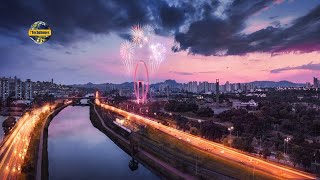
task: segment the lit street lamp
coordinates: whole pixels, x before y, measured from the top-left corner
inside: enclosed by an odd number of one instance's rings
[[[284,157],[286,157],[288,146],[288,144],[291,139],[290,137],[286,137],[284,140]]]
[[[228,128],[229,134],[231,137],[231,133],[234,129],[234,127],[232,126]]]

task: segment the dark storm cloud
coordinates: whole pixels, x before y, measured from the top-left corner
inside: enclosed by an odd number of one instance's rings
[[[33,0],[27,2],[22,0],[11,0],[7,1],[2,1],[0,5],[0,14],[1,28],[10,31],[16,31],[21,29],[25,30],[24,34],[32,23],[39,20],[45,21],[53,29],[53,34],[50,41],[63,42],[69,42],[81,37],[84,38],[89,34],[107,33],[124,29],[136,23],[147,23],[149,22],[147,9],[145,8],[146,0],[134,1],[115,0],[105,1],[100,0],[94,1],[57,1],[51,0],[47,1]],[[81,35],[74,36],[75,33],[80,33]]]
[[[320,63],[316,64],[313,64],[311,61],[309,64],[301,65],[302,66],[288,67],[280,68],[271,70],[270,72],[273,73],[279,73],[284,71],[297,70],[306,70],[319,71],[320,69]]]
[[[17,38],[25,38],[25,33],[33,22],[41,20],[47,23],[53,31],[50,41],[65,43],[71,42],[88,37],[89,35],[94,34],[114,32],[124,39],[129,39],[128,30],[133,24],[150,24],[156,27],[156,32],[161,35],[171,35],[178,30],[178,28],[197,14],[205,14],[212,10],[213,5],[217,4],[216,0],[210,3],[200,3],[200,9],[196,9],[197,2],[180,2],[176,5],[169,5],[166,0],[110,0],[72,1],[50,0],[45,1],[39,0],[31,0],[27,1],[21,0],[11,0],[9,1],[2,1],[0,5],[0,22],[1,20],[0,30],[5,30],[7,35],[10,32],[16,32],[22,29],[22,33],[18,34]]]
[[[260,1],[240,0],[236,0],[226,9],[225,14],[226,18],[224,18],[213,16],[208,16],[201,20],[193,22],[190,26],[189,30],[185,33],[176,33],[175,39],[179,44],[179,46],[173,47],[173,51],[187,50],[191,53],[195,54],[212,55],[219,55],[220,51],[227,50],[227,54],[236,54],[244,51],[244,48],[248,46],[249,42],[241,35],[238,35],[239,32],[245,28],[245,20],[252,15],[259,12],[264,9],[268,7],[273,1]]]
[[[193,22],[186,33],[177,33],[175,39],[179,45],[172,47],[173,51],[178,51],[185,50],[192,54],[213,55],[221,55],[221,51],[225,51],[224,55],[241,55],[250,52],[264,52],[279,53],[295,51],[304,52],[308,52],[320,50],[320,5],[306,15],[295,20],[290,27],[286,28],[282,27],[276,20],[273,24],[275,26],[270,26],[266,28],[250,34],[243,34],[239,33],[244,29],[245,20],[249,17],[261,11],[270,5],[273,1],[256,1],[256,2],[240,0],[242,1],[236,1],[231,5],[227,11],[227,18],[223,19],[212,17]]]
[[[294,51],[308,52],[320,49],[320,5],[306,15],[295,20],[290,27],[283,27],[278,21],[274,21],[271,26],[250,34],[245,34],[241,33],[246,27],[245,23],[248,18],[260,13],[274,4],[276,0],[265,1],[239,0],[235,0],[230,4],[224,4],[216,0],[206,1],[202,0],[194,1],[162,0],[98,0],[88,1],[30,0],[26,1],[22,0],[9,0],[0,2],[0,33],[6,34],[22,41],[28,39],[26,33],[31,24],[36,21],[41,20],[47,22],[53,30],[53,34],[50,41],[61,44],[66,45],[72,42],[88,38],[93,34],[106,34],[114,32],[124,39],[130,39],[128,32],[129,28],[135,24],[150,24],[156,27],[156,34],[164,36],[174,36],[176,42],[176,46],[172,47],[172,51],[187,51],[192,54],[213,55],[241,55],[250,52],[264,52],[279,53]],[[277,20],[277,16],[274,16],[269,19]],[[217,10],[223,6],[222,11]]]

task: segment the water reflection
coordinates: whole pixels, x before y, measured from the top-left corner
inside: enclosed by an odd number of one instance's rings
[[[67,107],[54,118],[49,128],[48,150],[49,156],[49,179],[53,180],[88,179],[160,179],[142,165],[133,172],[127,165],[133,160],[106,136],[97,129],[93,127],[89,119],[89,107]]]

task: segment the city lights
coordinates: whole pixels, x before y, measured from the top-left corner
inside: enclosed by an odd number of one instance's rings
[[[225,158],[236,162],[243,163],[251,166],[254,161],[254,166],[253,175],[255,170],[255,169],[263,171],[277,176],[279,171],[285,172],[287,178],[292,178],[315,179],[315,177],[306,173],[296,170],[289,168],[284,167],[275,163],[269,162],[264,160],[257,157],[250,156],[235,149],[225,146],[221,144],[210,141],[178,130],[158,123],[157,122],[139,115],[124,111],[121,111],[120,115],[127,117],[128,116],[132,117],[132,120],[135,120],[155,128],[163,132],[168,134],[181,140],[185,139],[185,143],[186,142],[201,149],[205,150],[215,155],[218,155]],[[103,106],[106,110],[110,110],[116,112],[117,108],[106,104]],[[228,128],[229,132],[235,129],[233,126]],[[286,137],[285,141],[290,141],[290,139]],[[95,101],[99,103],[99,99]]]
[[[0,150],[0,155],[4,157],[0,160],[0,172],[5,172],[0,174],[0,179],[17,179],[21,171],[21,164],[23,164],[24,160],[27,155],[28,148],[30,143],[30,139],[36,124],[37,124],[40,119],[40,115],[43,113],[47,113],[53,106],[46,105],[42,107],[34,110],[30,114],[27,114],[21,117],[14,130],[6,141],[2,148]],[[4,168],[7,171],[3,171]]]

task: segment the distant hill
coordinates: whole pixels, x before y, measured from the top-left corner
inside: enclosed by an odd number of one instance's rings
[[[262,88],[266,88],[281,87],[301,87],[305,85],[301,83],[295,83],[288,81],[281,81],[277,82],[273,81],[252,81],[254,82],[250,82],[254,84],[254,86]]]
[[[108,83],[96,84],[90,82],[86,84],[75,84],[70,86],[78,88],[83,88],[98,89],[103,91],[107,89],[111,89],[115,88],[120,89],[133,89],[133,82],[126,82],[119,84]],[[273,81],[254,81],[250,83],[253,83],[255,87],[264,88],[285,87],[301,87],[305,85],[306,84],[299,83],[295,83],[288,81],[281,81],[277,82]],[[160,85],[166,84],[167,85],[171,87],[176,87],[180,84],[173,80],[170,79],[163,82],[162,82],[151,84],[151,87],[158,89]]]
[[[133,82],[127,82],[119,84],[108,83],[94,84],[90,82],[86,84],[77,84],[71,85],[72,87],[79,88],[96,89],[98,89],[102,91],[106,90],[107,89],[111,89],[115,88],[120,89],[129,88],[133,88]]]

